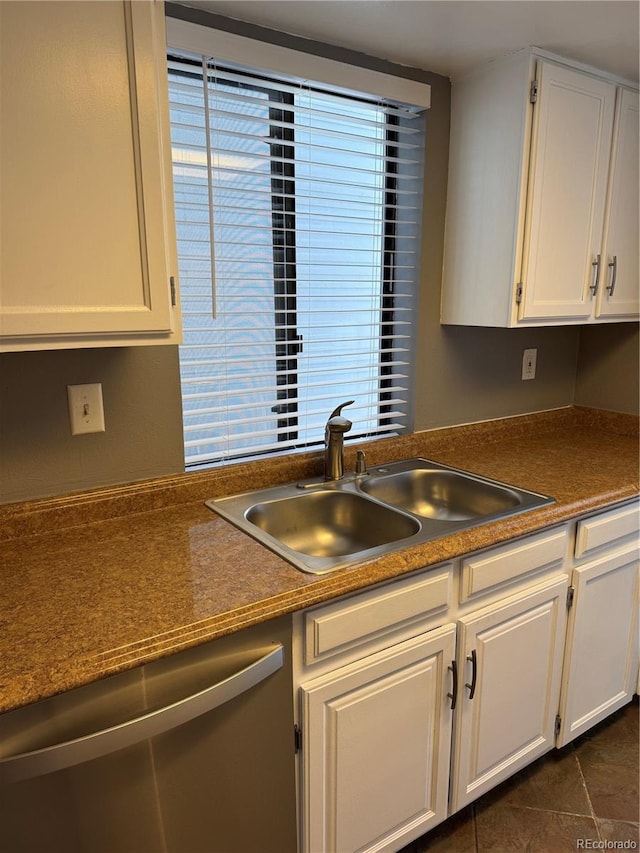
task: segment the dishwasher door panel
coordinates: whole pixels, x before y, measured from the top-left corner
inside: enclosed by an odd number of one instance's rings
[[[145,853],[160,853],[165,849],[156,788],[148,783],[154,774],[150,742],[143,742],[75,766],[0,786],[0,850],[15,853]],[[0,716],[0,750],[3,755],[40,749],[87,733],[141,713],[145,708],[143,680],[140,669],[63,694],[14,712]]]
[[[0,715],[0,850],[12,853],[239,853],[295,853],[296,842],[290,618],[285,617],[168,657],[4,715]]]
[[[202,717],[153,739],[153,751],[159,796],[162,803],[163,822],[168,851],[184,853],[293,853],[297,850],[295,804],[293,695],[290,670],[291,662],[287,632],[272,629],[262,638],[285,645],[285,666],[250,690]]]

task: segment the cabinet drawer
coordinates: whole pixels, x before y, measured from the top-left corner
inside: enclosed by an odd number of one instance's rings
[[[563,527],[501,547],[465,558],[461,562],[462,569],[460,597],[461,603],[469,600],[495,587],[540,571],[564,560],[567,550],[568,528]]]
[[[422,573],[418,576],[397,581],[306,612],[304,616],[304,663],[308,665],[344,652],[349,652],[366,645],[366,654],[414,634],[416,623],[447,609],[451,601],[452,579],[452,566],[448,564],[437,569]]]
[[[631,535],[638,535],[640,528],[639,503],[635,502],[617,510],[609,511],[600,515],[578,522],[575,550],[575,556],[580,557],[594,551],[602,546]]]

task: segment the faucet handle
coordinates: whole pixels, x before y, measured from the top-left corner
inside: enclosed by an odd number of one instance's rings
[[[344,402],[334,409],[334,410],[329,417],[329,419],[341,415],[341,410],[345,407],[354,403],[356,401],[353,400]]]

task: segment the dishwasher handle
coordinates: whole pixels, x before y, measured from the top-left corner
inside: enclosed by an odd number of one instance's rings
[[[277,644],[255,661],[228,677],[217,683],[168,705],[111,727],[35,750],[0,758],[0,783],[22,781],[76,765],[114,752],[171,730],[204,714],[230,701],[264,680],[283,666],[284,653],[282,644]]]

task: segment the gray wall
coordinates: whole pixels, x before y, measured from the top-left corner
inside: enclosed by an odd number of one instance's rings
[[[177,346],[73,350],[25,353],[7,353],[0,355],[0,502],[19,500],[169,474],[183,470],[181,407]],[[102,383],[106,432],[72,436],[69,424],[66,384]]]
[[[581,332],[575,396],[575,404],[638,415],[640,380],[640,337],[638,324],[634,323],[586,326]]]
[[[440,326],[440,289],[443,255],[444,217],[446,205],[450,101],[450,86],[446,79],[434,75],[430,80],[432,87],[432,105],[427,117],[427,138],[422,259],[415,403],[415,428],[419,430],[566,406],[573,403],[576,367],[580,330],[576,327],[558,327],[538,329],[494,329]],[[537,376],[535,380],[521,381],[523,348],[538,348]]]
[[[176,473],[183,471],[179,375],[177,347],[174,346],[0,354],[0,502],[22,500]],[[422,262],[415,385],[415,426],[417,430],[537,411],[579,403],[621,411],[638,410],[637,324],[583,329],[577,327],[504,330],[439,326],[439,313],[448,149],[450,89],[447,79],[411,69],[401,69],[408,76],[427,80],[432,86],[432,107],[428,114]],[[106,433],[71,436],[68,422],[66,384],[103,383]],[[381,70],[393,70],[391,64],[346,51],[304,42],[305,48]],[[520,376],[523,348],[538,347],[538,378],[522,383]],[[248,35],[258,35],[260,29],[214,17],[217,24]],[[279,41],[296,47],[299,40],[280,34]]]

